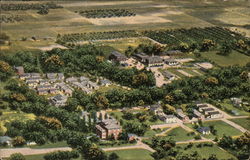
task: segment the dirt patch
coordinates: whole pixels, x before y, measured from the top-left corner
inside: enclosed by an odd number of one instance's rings
[[[148,16],[144,15],[136,15],[138,16],[130,17],[119,17],[109,18],[105,18],[93,19],[95,18],[87,19],[86,17],[86,21],[87,20],[93,24],[98,25],[114,25],[131,24],[137,24],[154,23],[162,23],[173,22],[170,20],[159,17],[155,15]]]
[[[61,45],[58,44],[52,45],[45,47],[39,47],[37,48],[43,51],[48,51],[54,49],[54,48],[67,49],[67,48]]]
[[[139,4],[143,2],[139,1],[121,1],[117,2],[114,1],[110,2],[77,2],[73,3],[75,2],[71,3],[73,2],[67,3],[63,3],[62,5],[66,7],[73,7],[78,6],[76,7],[83,6],[101,6],[116,5],[132,4]],[[146,3],[152,3],[152,1],[143,1],[144,5]]]

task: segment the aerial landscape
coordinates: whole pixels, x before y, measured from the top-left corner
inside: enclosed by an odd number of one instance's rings
[[[250,160],[250,0],[87,0],[39,0],[35,1],[27,0],[0,0],[0,160]]]

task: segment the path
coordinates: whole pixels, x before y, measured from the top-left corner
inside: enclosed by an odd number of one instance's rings
[[[15,153],[20,153],[24,155],[31,155],[44,154],[57,151],[68,151],[73,150],[69,147],[62,147],[58,148],[48,148],[40,149],[24,148],[12,148],[4,149],[0,149],[0,153],[1,157],[8,157],[12,154]]]
[[[228,124],[239,130],[244,133],[247,132],[248,132],[248,130],[233,122],[227,119],[223,119],[221,120]]]
[[[179,141],[175,143],[177,144],[181,144],[194,143],[200,143],[207,142],[216,143],[212,140],[208,139],[204,138],[205,139],[195,140],[195,139],[184,141]]]
[[[166,84],[170,82],[165,81],[165,79],[163,75],[158,69],[158,67],[155,67],[151,68],[151,70],[154,74],[156,81],[156,86],[159,87],[164,86],[162,85]]]

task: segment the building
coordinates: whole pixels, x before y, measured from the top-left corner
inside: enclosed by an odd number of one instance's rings
[[[68,83],[78,82],[78,79],[75,77],[70,77],[65,80],[67,84]]]
[[[171,51],[166,51],[161,54],[163,56],[172,56],[170,57],[175,56],[182,56],[183,54],[184,53],[179,50],[169,50]]]
[[[230,99],[232,103],[235,107],[241,107],[242,105],[242,99],[240,98],[232,97],[234,98],[230,98]]]
[[[136,134],[128,133],[128,141],[130,142],[136,140],[137,136]]]
[[[173,115],[172,115],[160,114],[162,115],[158,115],[160,120],[161,120],[167,123],[176,123],[177,122],[177,118]]]
[[[121,63],[125,63],[125,62],[128,58],[126,56],[119,52],[115,51],[114,51],[110,53],[112,54],[109,56],[109,58],[110,60],[116,62]]]
[[[24,74],[25,73],[24,70],[23,66],[18,66],[14,68],[16,69],[15,70],[16,72],[19,76]]]
[[[57,95],[51,98],[51,103],[56,106],[58,107],[61,106],[65,106],[67,101],[67,99],[68,97],[64,95],[60,94]]]
[[[63,73],[58,73],[57,77],[58,75],[57,79],[60,81],[63,81],[65,78]]]
[[[147,67],[149,67],[163,66],[164,65],[163,60],[161,57],[157,56],[151,56],[153,57],[148,57],[146,60],[145,64],[149,66]]]
[[[154,114],[158,115],[156,114],[160,111],[162,111],[161,106],[159,104],[155,104],[150,106],[150,112],[151,110]]]
[[[11,137],[5,136],[0,136],[0,146],[11,146],[12,145],[12,141]]]
[[[141,63],[145,64],[147,59],[150,57],[146,54],[142,52],[140,53],[138,53],[134,55],[134,58],[141,62]]]
[[[171,81],[175,79],[177,77],[175,75],[168,71],[163,71],[163,73],[162,73],[164,77]]]
[[[196,130],[202,134],[206,135],[210,134],[210,128],[208,127],[200,127]]]
[[[119,135],[122,131],[122,129],[119,123],[120,122],[118,122],[114,119],[104,119],[106,120],[102,120],[102,121],[97,123],[96,128],[96,134],[102,139],[107,139],[113,136],[114,136],[115,139],[117,139]]]
[[[200,63],[196,63],[195,66],[196,66],[203,71],[206,71],[213,68],[213,65],[211,63],[207,62],[204,62]]]
[[[25,73],[21,75],[19,75],[19,78],[22,80],[24,80],[31,77],[30,73]]]
[[[197,106],[199,111],[202,112],[204,108],[208,108],[208,105],[204,103],[199,103],[195,105]]]
[[[56,84],[56,88],[57,88],[66,95],[71,96],[72,96],[73,90],[70,88],[72,87],[70,87],[66,84],[63,82],[62,83],[58,83]]]
[[[84,76],[82,76],[79,78],[81,82],[85,81],[88,82],[89,80],[89,78]]]
[[[100,80],[101,87],[102,86],[108,86],[112,84],[113,83],[109,80],[105,79],[104,80]]]
[[[211,108],[207,107],[209,108],[203,108],[202,110],[203,114],[208,115],[209,112],[211,112],[215,111],[215,109],[210,107]]]
[[[184,122],[189,122],[190,120],[188,116],[183,113],[182,109],[178,109],[176,110],[177,114],[177,117],[180,119]]]
[[[214,119],[219,118],[223,118],[223,114],[222,114],[218,111],[214,111],[212,112],[208,112],[207,117],[208,118]]]
[[[179,62],[173,59],[167,59],[166,58],[165,63],[170,66],[174,66],[179,65]]]
[[[39,73],[30,73],[30,77],[35,78],[41,78],[41,74]]]
[[[205,116],[201,113],[195,109],[193,109],[193,113],[194,117],[200,120],[204,120],[205,118]]]
[[[99,88],[99,86],[95,83],[90,81],[87,83],[87,87],[91,89],[94,89],[95,90]]]

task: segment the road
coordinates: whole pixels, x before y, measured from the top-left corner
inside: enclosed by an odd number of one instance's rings
[[[221,120],[228,124],[239,130],[244,133],[247,132],[248,132],[248,130],[233,122],[228,120],[229,119],[223,119]]]
[[[16,153],[20,153],[24,155],[31,155],[44,154],[57,151],[68,151],[73,150],[69,147],[62,147],[58,148],[52,148],[40,149],[24,148],[12,148],[4,149],[0,149],[0,153],[1,157],[9,157],[11,154]]]

